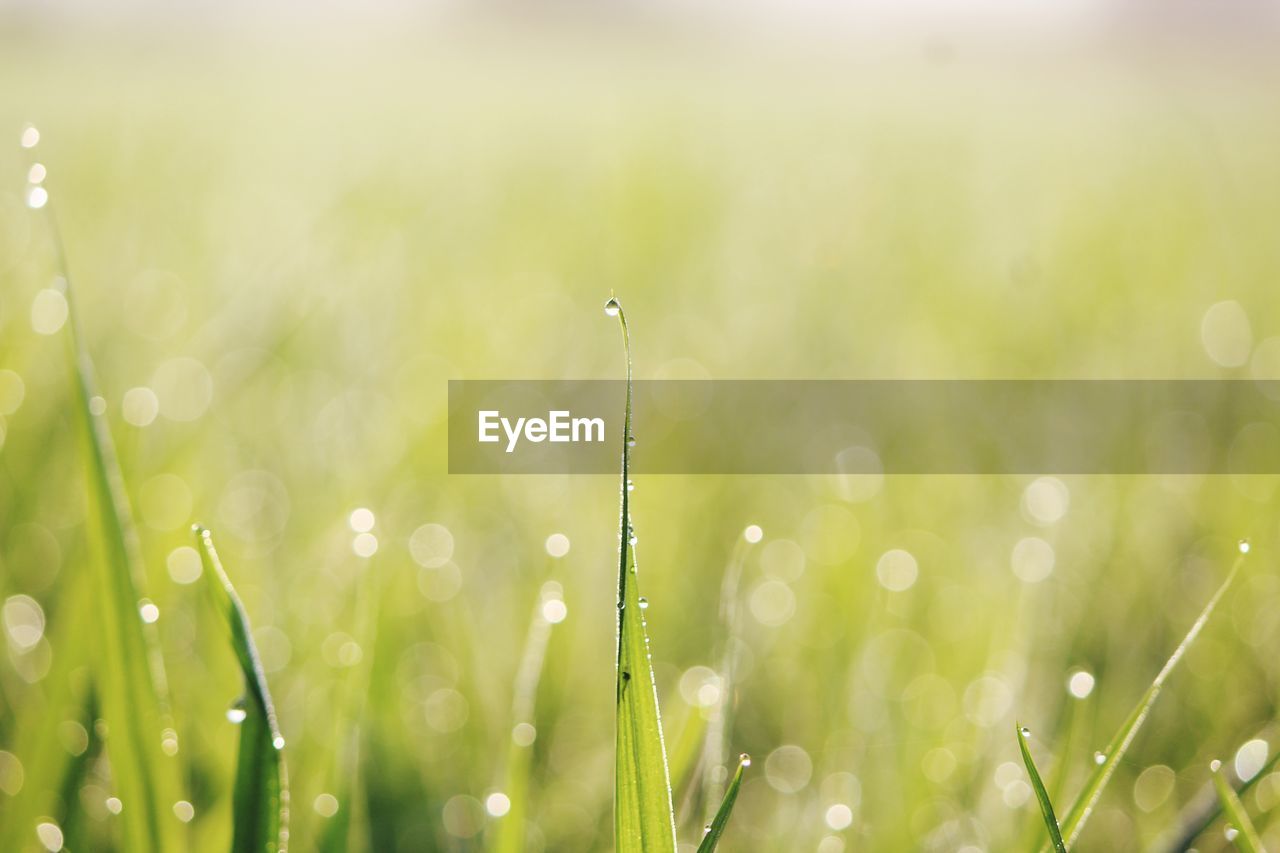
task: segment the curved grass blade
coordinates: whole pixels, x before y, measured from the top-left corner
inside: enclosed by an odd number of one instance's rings
[[[727,789],[723,800],[712,822],[709,826],[698,848],[698,853],[713,853],[726,827],[741,786],[745,768],[750,766],[751,760],[748,755],[744,754],[740,757],[737,770]]]
[[[207,589],[216,608],[225,619],[231,635],[232,645],[243,675],[245,695],[238,710],[242,710],[240,743],[233,799],[233,835],[231,849],[234,853],[286,852],[288,836],[288,795],[287,776],[282,752],[284,745],[260,660],[251,636],[248,619],[242,604],[220,562],[209,531],[197,525],[195,532],[203,565]]]
[[[1109,743],[1103,755],[1103,761],[1095,767],[1061,825],[1063,839],[1068,849],[1076,842],[1106,786],[1123,756],[1141,728],[1167,680],[1211,616],[1221,598],[1233,583],[1249,549],[1247,541],[1241,541],[1239,548],[1239,554],[1226,578],[1207,603],[1184,637]]]
[[[180,825],[169,811],[181,788],[178,766],[173,757],[179,747],[169,704],[167,681],[156,628],[139,617],[146,584],[139,543],[108,423],[103,410],[92,405],[97,396],[94,364],[81,334],[64,246],[50,200],[45,207],[59,277],[57,284],[68,306],[64,335],[72,374],[75,402],[88,461],[89,520],[87,527],[100,556],[88,566],[98,606],[93,611],[100,630],[95,681],[110,734],[107,743],[114,791],[125,807],[121,813],[122,839],[125,849],[181,849]]]
[[[1236,833],[1232,838],[1236,848],[1244,853],[1265,853],[1265,848],[1243,804],[1235,791],[1227,781],[1221,771],[1221,763],[1215,760],[1211,765],[1213,782],[1225,813]]]
[[[1028,748],[1027,739],[1030,731],[1022,727],[1020,723],[1015,723],[1015,730],[1021,754],[1037,799],[1048,834],[1055,853],[1067,853],[1051,800]]]
[[[622,329],[627,368],[626,401],[623,435],[621,483],[620,537],[617,602],[617,642],[615,794],[615,848],[618,853],[659,853],[676,850],[676,836],[671,788],[643,609],[636,582],[635,543],[629,509],[629,483],[632,424],[632,372],[628,330],[625,315],[616,299],[611,298],[606,305],[606,314],[618,317]]]

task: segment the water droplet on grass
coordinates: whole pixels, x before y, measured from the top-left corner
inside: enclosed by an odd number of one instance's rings
[[[1215,759],[1210,762],[1210,768],[1211,772],[1218,772],[1221,767],[1221,761],[1216,759]]]
[[[1020,727],[1019,730],[1020,735],[1025,738],[1030,736],[1031,733],[1029,728],[1025,727]]]
[[[648,608],[649,604],[646,598],[642,597],[639,600],[639,606],[642,610]],[[648,639],[646,636],[646,643]]]
[[[40,132],[34,125],[28,124],[23,127],[20,139],[21,146],[26,149],[34,148],[38,143],[40,139]]]
[[[616,299],[611,297],[606,303],[604,307],[605,314],[608,316],[613,317],[618,315],[621,307]]]
[[[1250,543],[1248,539],[1240,539],[1237,545],[1239,553],[1246,554],[1250,552]]]
[[[272,745],[277,750],[282,750],[285,745],[285,741],[283,737],[278,735],[273,738]]]
[[[1104,764],[1107,758],[1106,754],[1100,751],[1094,753],[1094,760],[1095,764],[1100,765]]]
[[[1235,840],[1239,836],[1239,831],[1234,827],[1229,825],[1225,827],[1224,832],[1225,839],[1230,842]]]
[[[226,712],[226,717],[232,724],[241,724],[247,717],[247,711],[245,707],[244,700],[240,699],[235,702]]]
[[[750,755],[746,753],[742,753],[739,757],[740,764],[744,767],[750,767],[752,760]]]

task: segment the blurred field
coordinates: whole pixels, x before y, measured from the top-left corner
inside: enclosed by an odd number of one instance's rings
[[[616,330],[600,311],[611,290],[628,306],[638,377],[792,378],[1279,377],[1280,117],[1272,67],[1223,62],[1013,59],[714,50],[680,42],[344,39],[34,34],[6,38],[0,59],[0,317],[0,371],[0,423],[0,596],[30,596],[44,614],[38,643],[8,622],[0,693],[0,825],[40,756],[13,740],[24,718],[49,713],[50,669],[64,655],[77,685],[93,665],[92,635],[59,607],[85,574],[83,451],[74,432],[63,343],[33,330],[33,301],[54,275],[47,227],[23,203],[22,123],[33,122],[135,510],[162,634],[192,805],[191,850],[226,847],[236,731],[224,715],[240,689],[235,663],[189,571],[190,524],[209,524],[254,622],[287,744],[295,850],[313,850],[327,820],[316,798],[354,777],[354,850],[481,850],[494,825],[481,804],[499,784],[511,726],[512,686],[540,585],[561,582],[569,617],[553,631],[537,705],[530,849],[586,850],[610,847],[617,489],[611,477],[449,478],[444,467],[446,378],[619,378],[623,367]],[[698,701],[699,667],[715,665],[721,573],[748,523],[765,530],[744,564],[743,675],[729,750],[756,757],[725,841],[726,850],[1003,850],[1030,845],[1039,824],[1011,728],[1020,718],[1045,776],[1066,774],[1065,801],[1226,572],[1239,538],[1252,539],[1252,563],[1169,686],[1086,830],[1081,850],[1148,850],[1209,781],[1208,764],[1263,736],[1274,754],[1280,623],[1274,478],[1072,478],[1041,507],[1025,493],[1034,478],[896,477],[854,484],[819,478],[655,478],[639,479],[632,504],[669,746]],[[54,819],[79,811],[81,849],[111,849],[110,768],[93,759]],[[1230,330],[1245,363],[1223,368],[1204,349],[1201,318],[1220,300],[1239,301],[1251,328]],[[1280,847],[1280,774],[1246,796],[1268,843]],[[1043,581],[1011,555],[1028,536],[1048,543],[1053,569]],[[349,513],[372,509],[377,553],[356,556]],[[902,591],[899,576],[876,565],[890,548],[912,553],[919,576]],[[1065,682],[1081,668],[1097,678],[1091,694],[1073,700]],[[680,812],[682,840],[696,840],[703,820]],[[558,559],[543,544],[555,532],[572,542]],[[1198,848],[1226,845],[1218,825]]]

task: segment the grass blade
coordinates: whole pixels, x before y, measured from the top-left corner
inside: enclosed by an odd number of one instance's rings
[[[1184,811],[1191,816],[1179,820],[1180,830],[1172,836],[1173,840],[1168,847],[1169,851],[1180,850],[1193,846],[1196,839],[1211,827],[1223,813],[1221,798],[1213,797],[1206,800],[1198,795]],[[1269,776],[1280,763],[1280,752],[1270,758],[1252,777],[1242,781],[1236,796],[1242,796],[1261,780]]]
[[[45,208],[68,314],[64,333],[71,367],[76,409],[89,465],[89,511],[87,528],[100,557],[90,561],[91,584],[99,604],[93,611],[100,630],[99,656],[94,675],[104,717],[111,732],[107,745],[116,795],[125,806],[120,816],[125,849],[180,849],[183,845],[179,824],[169,811],[181,788],[176,755],[178,743],[169,704],[167,683],[156,627],[141,618],[139,608],[145,594],[146,580],[138,539],[108,423],[103,409],[92,405],[97,396],[94,364],[81,334],[63,241],[50,202]]]
[[[286,852],[288,836],[288,796],[287,777],[282,752],[284,745],[263,671],[243,606],[220,562],[209,531],[197,526],[195,530],[203,565],[207,588],[218,612],[225,618],[231,635],[232,645],[241,669],[245,688],[238,760],[233,798],[233,853]]]
[[[689,707],[669,754],[668,761],[674,799],[682,799],[678,814],[685,814],[684,821],[688,821],[694,798],[699,794],[700,786],[692,784],[701,759],[708,722],[702,708]]]
[[[724,636],[718,672],[719,690],[716,703],[709,709],[708,733],[704,747],[702,764],[704,771],[702,796],[707,820],[713,820],[714,816],[711,811],[722,798],[727,774],[728,757],[725,745],[732,725],[737,657],[741,643],[740,636],[739,592],[746,554],[750,544],[745,535],[738,538],[721,583],[720,615]]]
[[[630,459],[632,428],[632,372],[628,330],[624,313],[615,298],[606,303],[606,314],[618,317],[622,329],[627,368],[626,399],[623,435],[621,483],[620,537],[617,602],[617,642],[615,794],[615,850],[619,852],[658,853],[675,850],[676,838],[671,788],[642,603],[636,580],[635,540],[629,511]]]
[[[1051,800],[1028,748],[1027,739],[1030,731],[1022,727],[1020,723],[1015,723],[1015,730],[1021,754],[1040,808],[1055,853],[1067,853]]]
[[[86,684],[82,690],[76,688],[74,674],[78,669],[88,667],[94,659],[92,653],[81,640],[82,625],[92,624],[94,603],[89,586],[73,582],[68,584],[61,603],[52,644],[61,653],[53,655],[51,668],[41,685],[43,695],[41,702],[14,706],[14,716],[6,737],[25,764],[24,783],[16,795],[6,800],[0,822],[0,850],[27,849],[32,830],[44,815],[55,815],[60,811],[59,791],[68,788],[67,780],[80,778],[78,764],[88,750],[77,757],[69,753],[60,742],[58,731],[64,720],[85,720],[85,730],[91,735],[94,715],[89,713],[92,709],[92,685]]]
[[[709,826],[698,848],[698,853],[713,853],[726,827],[741,786],[745,768],[750,766],[751,760],[748,755],[744,754],[740,757],[738,767],[727,789],[722,802],[712,822]]]
[[[1104,753],[1102,762],[1095,767],[1062,823],[1062,835],[1068,849],[1075,843],[1121,759],[1141,728],[1167,680],[1186,652],[1195,641],[1222,597],[1234,581],[1249,549],[1248,542],[1242,541],[1239,547],[1240,552],[1226,578],[1207,603],[1184,637],[1109,743]]]
[[[1243,804],[1235,791],[1227,781],[1221,770],[1221,762],[1215,760],[1211,765],[1212,778],[1224,811],[1236,834],[1230,837],[1237,849],[1246,853],[1265,853],[1265,848]]]
[[[502,791],[508,797],[509,809],[499,820],[492,849],[496,853],[518,853],[525,848],[533,741],[523,732],[531,730],[535,732],[534,717],[538,686],[541,679],[546,653],[554,623],[548,617],[548,607],[559,612],[557,621],[563,618],[564,612],[560,585],[552,580],[543,585],[533,614],[516,680],[513,699],[511,736]]]

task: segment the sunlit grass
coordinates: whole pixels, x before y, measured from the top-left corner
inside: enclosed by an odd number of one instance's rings
[[[97,489],[60,337],[33,329],[32,307],[57,274],[11,142],[27,117],[46,128],[47,187],[74,248],[77,306],[129,497],[170,688],[181,778],[155,812],[179,833],[178,849],[223,850],[231,843],[239,730],[224,721],[236,660],[179,558],[192,520],[209,522],[253,621],[289,755],[294,849],[475,850],[517,823],[486,808],[491,793],[522,801],[526,850],[607,849],[613,845],[615,611],[617,509],[610,484],[590,478],[457,478],[444,474],[443,386],[449,376],[614,377],[617,341],[599,332],[600,287],[626,292],[640,379],[697,368],[714,377],[1250,376],[1266,366],[1273,336],[1278,117],[1268,88],[1233,77],[1229,102],[1191,93],[1158,101],[1091,77],[1041,89],[958,66],[882,74],[846,68],[725,73],[701,66],[477,74],[467,60],[392,49],[345,65],[329,56],[239,54],[214,76],[206,56],[165,53],[165,75],[106,41],[78,51],[32,37],[32,47],[0,56],[14,85],[0,94],[0,293],[0,367],[22,378],[22,399],[0,385],[0,593],[37,601],[45,629],[29,648],[8,622],[0,665],[0,849],[30,847],[38,825],[58,825],[70,849],[110,849],[141,816],[120,745],[105,698],[92,692],[102,607],[126,611],[96,591],[104,562],[82,507]],[[1054,804],[1065,808],[1222,576],[1219,556],[1242,529],[1256,530],[1258,560],[1236,580],[1104,786],[1074,850],[1147,850],[1190,806],[1211,758],[1270,721],[1275,664],[1274,495],[1266,478],[1065,478],[1070,508],[1050,524],[1021,509],[1028,478],[642,478],[628,501],[644,544],[654,684],[662,701],[680,842],[695,845],[726,781],[702,757],[716,708],[680,686],[688,671],[723,673],[730,632],[717,616],[727,547],[750,521],[765,532],[741,563],[734,670],[717,699],[734,702],[720,760],[751,753],[721,850],[1014,849],[1037,809],[1009,729],[1015,713],[1030,726]],[[549,559],[573,616],[548,638],[525,768],[507,780],[515,680]],[[1251,318],[1255,359],[1229,370],[1205,358],[1199,328],[1207,307],[1237,299]],[[177,357],[197,362],[211,390],[198,418],[175,419],[161,367]],[[1277,848],[1274,764],[1236,786],[1267,847]],[[1010,572],[1011,549],[1030,536],[1052,546],[1052,574],[1033,584]],[[908,590],[881,586],[875,565],[890,548],[911,553],[919,575]],[[377,510],[377,556],[359,557],[346,518],[354,506]],[[1160,765],[1174,782],[1162,798],[1134,799],[1143,770]],[[1217,800],[1204,825],[1201,850],[1223,842]],[[384,83],[417,80],[423,90],[391,106]],[[572,538],[573,550],[548,559],[541,544],[552,530]],[[147,388],[160,405],[140,418],[123,400]],[[1088,671],[1092,691],[1068,692],[1064,676]],[[433,524],[425,555],[409,543]]]

